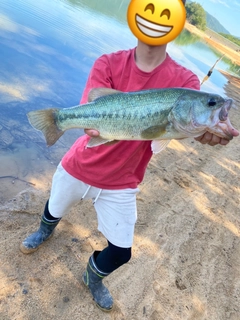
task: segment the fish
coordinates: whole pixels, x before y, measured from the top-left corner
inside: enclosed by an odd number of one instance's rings
[[[151,145],[153,153],[157,153],[163,150],[172,139],[178,140],[193,137],[198,137],[208,131],[220,137],[230,140],[240,133],[232,125],[228,116],[232,105],[233,100],[229,98],[224,98],[220,95],[192,89],[184,88],[176,88],[154,89],[130,92],[123,92],[118,90],[107,88],[93,88],[89,93],[87,103],[68,108],[54,108],[31,111],[26,114],[31,125],[36,129],[41,131],[44,135],[48,146],[52,146],[63,134],[67,130],[75,128],[90,128],[99,131],[99,137],[91,137],[87,145],[88,148],[98,146],[116,140],[151,140]]]

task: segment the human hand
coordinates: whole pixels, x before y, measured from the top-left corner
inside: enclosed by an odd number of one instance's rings
[[[211,146],[215,146],[215,145],[219,144],[224,146],[228,144],[230,140],[223,138],[220,137],[216,135],[209,132],[207,132],[202,135],[198,137],[195,138],[195,140],[196,140],[203,144],[207,144]]]
[[[92,129],[84,129],[85,134],[89,135],[91,137],[98,137],[100,135],[99,131]]]
[[[100,136],[100,132],[94,129],[84,129],[84,132],[91,137],[94,137],[92,138]],[[109,145],[107,146],[115,144],[119,141],[117,140],[111,140],[113,141],[106,142],[105,145]]]

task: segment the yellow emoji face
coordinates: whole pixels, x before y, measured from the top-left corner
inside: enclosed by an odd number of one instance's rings
[[[127,17],[128,24],[133,34],[141,41],[149,45],[160,45],[165,44],[173,40],[179,35],[183,28],[185,23],[186,17],[186,11],[182,1],[178,0],[131,0],[128,8]]]

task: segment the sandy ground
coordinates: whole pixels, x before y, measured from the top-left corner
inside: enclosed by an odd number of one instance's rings
[[[50,180],[44,191],[31,185],[11,200],[0,206],[1,231],[0,238],[0,320],[94,319],[135,320],[141,319],[162,320],[228,320],[239,320],[240,316],[240,210],[240,161],[239,137],[225,147],[217,147],[204,146],[192,140],[186,140],[180,143],[175,141],[161,154],[154,156],[149,166],[138,196],[138,218],[132,260],[104,280],[115,300],[114,310],[108,314],[104,313],[96,307],[88,291],[81,282],[81,275],[93,250],[105,247],[105,240],[96,229],[95,213],[91,202],[83,202],[78,205],[59,224],[52,239],[32,255],[24,255],[19,250],[19,245],[23,238],[38,226],[42,208],[49,194]],[[240,107],[239,94],[240,82],[228,76],[229,80],[226,90],[236,98],[236,104]],[[232,109],[230,117],[234,125],[240,129],[240,111]]]
[[[97,230],[97,223],[91,202],[83,202],[74,208],[59,224],[52,239],[32,255],[24,255],[19,250],[19,245],[26,235],[38,228],[42,208],[48,198],[51,180],[50,176],[42,189],[31,185],[12,199],[0,205],[1,232],[0,237],[0,320],[65,320],[70,319],[75,320],[137,320],[141,319],[164,320],[240,320],[240,182],[240,157],[239,138],[235,138],[227,147],[216,146],[211,148],[189,139],[181,142],[171,142],[170,146],[159,155],[154,156],[148,167],[144,182],[140,186],[140,192],[138,196],[138,215],[132,260],[106,278],[105,282],[114,297],[115,305],[112,312],[106,314],[96,307],[88,291],[81,282],[81,275],[93,250],[98,250],[105,246],[105,240]],[[229,81],[226,87],[226,93],[235,99],[235,103],[240,107],[239,93],[240,81],[226,74]],[[231,109],[230,117],[235,128],[240,128],[240,109]]]

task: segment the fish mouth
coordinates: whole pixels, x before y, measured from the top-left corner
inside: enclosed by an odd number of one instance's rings
[[[136,15],[136,22],[137,26],[142,33],[148,36],[153,38],[157,38],[162,37],[168,34],[173,28],[173,26],[168,26],[154,23],[144,18],[137,14]]]
[[[235,137],[239,135],[239,131],[233,127],[228,116],[228,114],[231,108],[233,100],[231,99],[227,99],[219,111],[218,117],[219,119],[216,124],[215,126],[210,129],[208,129],[208,131],[222,138],[227,138],[228,140],[232,140],[234,136]]]
[[[229,111],[231,108],[233,100],[232,99],[228,99],[226,100],[225,100],[224,104],[221,109],[219,113],[219,120],[221,121],[225,121],[227,120]]]

